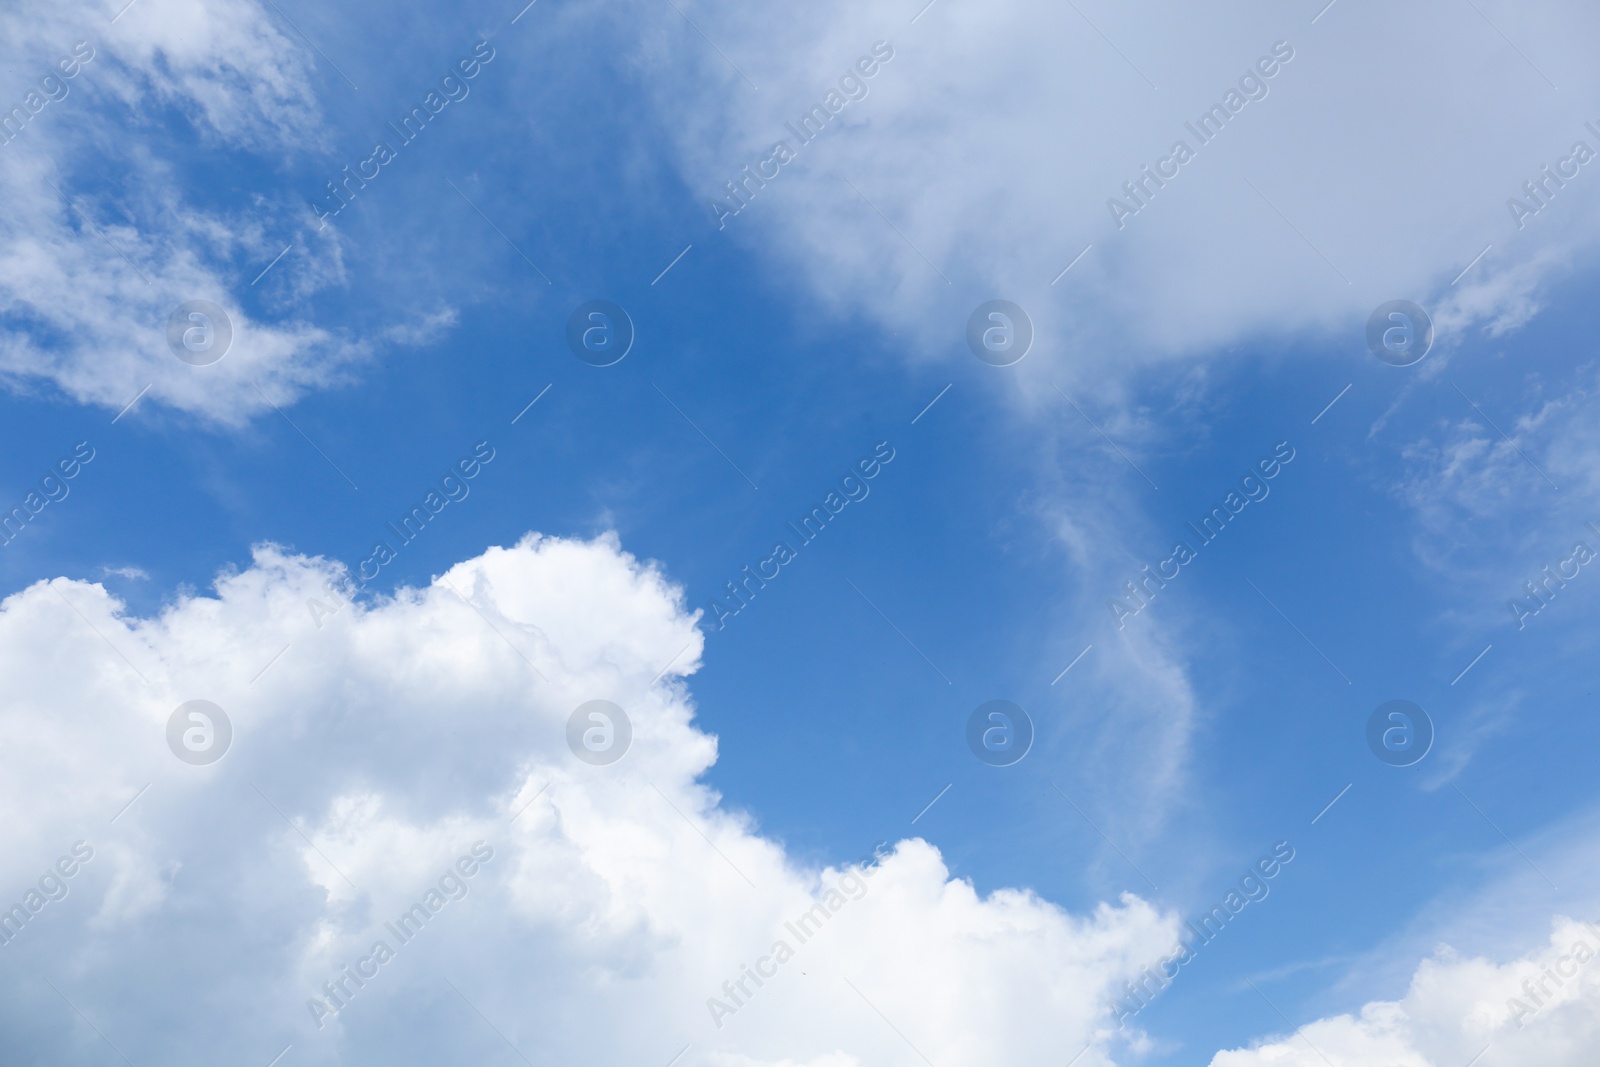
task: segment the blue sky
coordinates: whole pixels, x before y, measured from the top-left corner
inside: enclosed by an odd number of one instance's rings
[[[10,199],[0,271],[0,502],[18,505],[82,441],[94,456],[1,553],[6,904],[79,838],[97,858],[0,953],[0,1037],[17,1063],[190,1062],[379,1063],[399,1049],[501,1062],[584,1054],[597,1061],[844,1067],[862,1062],[1155,1064],[1573,1062],[1600,1026],[1588,970],[1542,1001],[1523,991],[1599,918],[1589,681],[1599,582],[1585,566],[1521,624],[1507,602],[1600,534],[1591,304],[1600,216],[1583,166],[1521,223],[1506,201],[1593,135],[1592,12],[1429,4],[1389,17],[1354,4],[1229,4],[1207,19],[1168,8],[836,4],[782,14],[718,3],[357,8],[144,0],[12,12],[1,100],[21,100],[79,40],[95,54],[0,152]],[[450,925],[325,1020],[317,987],[478,838],[498,851]],[[882,844],[865,903],[724,1029],[705,1008],[790,916]],[[1105,203],[1263,56],[1290,52],[1265,91],[1119,229]],[[1281,841],[1295,857],[1124,1029],[1107,1006]],[[720,227],[710,202],[881,41],[894,51],[825,130]],[[613,699],[634,719],[635,749],[608,776],[571,758],[561,731],[575,706]],[[186,766],[161,739],[174,707],[200,697],[229,709],[236,747],[213,766]],[[167,315],[193,298],[221,304],[237,332],[220,363],[192,368],[166,350]],[[1396,368],[1367,350],[1367,316],[1394,298],[1427,308],[1437,337],[1422,362]],[[1037,736],[1022,762],[989,767],[965,746],[967,716],[996,698],[1026,709]],[[1366,747],[1367,717],[1396,698],[1427,710],[1437,739],[1417,765],[1388,767]],[[595,368],[567,349],[567,317],[596,298],[625,307],[637,336],[622,362]],[[996,368],[967,349],[967,316],[996,297],[1020,303],[1036,329],[1025,359]],[[399,552],[326,629],[309,603],[383,539]],[[389,530],[473,450],[492,457],[409,545]],[[720,627],[709,605],[783,539],[797,557]],[[1211,544],[1189,530],[1264,459],[1290,456]],[[396,155],[325,225],[310,205],[383,138]],[[788,529],[867,458],[891,454],[808,545]],[[1184,538],[1198,551],[1146,605],[1121,620],[1109,604]],[[456,96],[405,146],[389,126],[436,88]],[[180,1003],[205,1004],[204,1026],[170,1015]],[[441,83],[478,46],[476,74]],[[627,1035],[592,1032],[623,1012]]]

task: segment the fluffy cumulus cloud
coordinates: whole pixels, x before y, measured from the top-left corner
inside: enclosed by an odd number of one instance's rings
[[[294,286],[302,290],[336,281],[341,273],[339,247],[308,229],[309,213],[289,211],[258,197],[250,203],[219,204],[195,167],[211,157],[277,159],[321,135],[306,53],[276,28],[263,7],[241,0],[208,4],[144,0],[116,17],[120,3],[12,8],[0,16],[8,74],[0,88],[6,121],[0,152],[0,176],[8,190],[8,208],[0,225],[0,374],[14,389],[54,388],[79,401],[120,409],[148,386],[148,398],[207,420],[229,423],[340,379],[341,369],[363,354],[362,349],[290,314],[280,320],[240,306],[258,272],[291,242],[300,248]],[[222,363],[197,368],[175,358],[166,340],[168,319],[181,303],[203,299],[224,308],[231,322],[233,343]]]
[[[1473,1063],[1487,1067],[1506,1067],[1535,1063],[1552,1067],[1573,1067],[1591,1062],[1600,1036],[1600,968],[1594,961],[1600,953],[1600,927],[1559,916],[1552,924],[1548,943],[1503,964],[1484,958],[1465,958],[1444,947],[1418,967],[1403,998],[1366,1004],[1358,1014],[1322,1019],[1300,1027],[1296,1034],[1271,1039],[1252,1048],[1221,1052],[1211,1062],[1212,1067],[1423,1067]]]
[[[1119,1046],[1106,1008],[1113,991],[1175,942],[1176,919],[1131,896],[1074,915],[1024,890],[978,896],[923,840],[888,841],[821,871],[798,863],[706,784],[717,741],[696,728],[687,679],[698,667],[702,639],[678,589],[607,537],[588,542],[532,538],[454,566],[426,588],[346,602],[341,569],[264,546],[247,569],[219,577],[213,596],[183,595],[153,618],[130,617],[100,585],[64,579],[38,583],[0,604],[0,718],[8,742],[0,752],[0,875],[12,914],[0,1010],[10,1063],[86,1062],[113,1045],[135,1062],[267,1061],[288,1045],[300,1064],[508,1055],[507,1042],[530,1058],[608,1063],[669,1061],[735,1067],[843,1067],[871,1063],[1061,1062],[1092,1046],[1080,1063],[1104,1064]],[[623,759],[601,766],[578,760],[568,742],[568,716],[591,699],[625,707],[633,738]],[[233,737],[220,761],[195,766],[174,756],[167,727],[176,707],[195,699],[223,708]],[[184,717],[181,729],[203,748],[205,724]]]

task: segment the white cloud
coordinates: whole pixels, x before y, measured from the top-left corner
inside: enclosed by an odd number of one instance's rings
[[[704,0],[684,9],[717,48],[677,22],[640,46],[666,130],[675,137],[683,183],[716,228],[714,201],[784,142],[797,151],[726,223],[715,239],[731,241],[844,320],[875,322],[910,363],[977,368],[963,338],[968,313],[996,296],[1020,302],[1036,325],[1034,349],[1019,365],[983,376],[1026,414],[1026,433],[1050,442],[1065,467],[1085,455],[1056,385],[1087,409],[1133,461],[1192,448],[1213,368],[1276,349],[1365,363],[1365,320],[1380,303],[1405,297],[1432,309],[1437,349],[1415,375],[1434,376],[1470,330],[1502,337],[1537,315],[1548,283],[1590,263],[1600,225],[1600,163],[1590,163],[1520,230],[1505,203],[1580,138],[1600,148],[1569,101],[1600,100],[1600,80],[1585,50],[1599,28],[1593,8],[1565,1],[1531,13],[1504,3],[1426,3],[1397,10],[1339,3],[1311,22],[1325,4],[1037,3],[815,3],[791,11]],[[1075,679],[1134,725],[1071,745],[1087,772],[1129,783],[1116,806],[1131,835],[1150,832],[1185,783],[1192,735],[1206,716],[1189,676],[1188,618],[1169,596],[1130,632],[1106,633],[1104,601],[1128,570],[1128,544],[1151,541],[1144,486],[1111,455],[1124,484],[1071,472],[1042,487],[1071,517],[1040,507],[1068,556],[1059,664],[1094,642]],[[895,52],[809,144],[791,129],[880,39]],[[1183,138],[1196,155],[1119,228],[1106,203]],[[1208,144],[1188,130],[1280,41],[1275,73]]]
[[[210,1063],[224,1048],[265,1061],[291,1041],[298,1062],[321,1063],[449,1038],[458,1054],[504,1047],[478,1011],[527,1053],[592,1062],[663,1062],[690,1043],[689,1063],[829,1066],[920,1062],[911,1044],[946,1065],[1067,1059],[1093,1044],[1081,1063],[1107,1063],[1110,992],[1174,943],[1177,919],[1132,896],[1074,915],[1028,892],[1002,890],[981,898],[920,839],[885,847],[870,876],[800,866],[704,782],[717,742],[696,728],[685,679],[698,669],[702,642],[679,589],[605,537],[589,542],[534,538],[457,565],[430,586],[323,615],[335,567],[262,547],[250,568],[219,578],[215,597],[184,597],[153,618],[130,618],[101,586],[61,579],[35,585],[0,604],[0,730],[0,893],[18,898],[73,841],[87,840],[96,855],[2,952],[14,958],[0,1024],[38,1058],[68,1060],[98,1038],[67,1025],[64,1004],[33,1001],[29,974],[44,973],[135,1062]],[[633,748],[612,766],[581,764],[565,746],[566,718],[578,704],[601,697],[625,706],[633,724]],[[213,766],[188,766],[166,749],[165,724],[180,702],[214,700],[233,722],[232,748]],[[479,840],[492,854],[404,945],[385,927],[425,896]],[[362,987],[345,978],[349,1007],[318,1030],[307,1002],[351,965],[370,970]],[[395,957],[361,965],[381,938]],[[830,912],[792,932],[819,899]],[[708,997],[738,1009],[713,1021]],[[777,972],[756,987],[745,966]],[[781,939],[794,956],[767,961]]]
[[[362,350],[307,322],[261,322],[238,308],[224,261],[258,252],[240,220],[224,220],[192,211],[175,196],[135,185],[141,213],[168,212],[167,228],[114,220],[123,203],[69,189],[43,158],[8,154],[15,146],[0,150],[0,168],[19,191],[0,229],[0,306],[14,325],[0,337],[0,371],[18,388],[49,382],[74,399],[118,411],[149,385],[147,398],[207,420],[233,424],[273,403],[286,404],[309,388],[341,380],[341,367],[361,355]],[[175,357],[166,340],[167,321],[179,305],[195,298],[221,305],[231,320],[233,341],[223,360],[210,366],[193,367]],[[70,206],[52,186],[73,199]]]
[[[281,148],[320,136],[320,110],[308,80],[313,64],[303,41],[279,30],[283,22],[253,0],[141,0],[105,32],[119,63],[109,74],[112,88],[137,117],[163,103],[187,111],[195,124],[222,142],[261,148]],[[100,33],[100,21],[89,8],[81,13],[89,35]],[[102,5],[107,15],[122,7],[126,0],[110,0]]]
[[[1600,966],[1600,928],[1559,916],[1552,921],[1548,942],[1503,963],[1480,957],[1463,957],[1444,945],[1417,967],[1405,995],[1397,1000],[1368,1002],[1357,1015],[1341,1015],[1302,1025],[1299,1034],[1275,1038],[1251,1048],[1221,1052],[1211,1061],[1212,1067],[1380,1067],[1424,1067],[1472,1063],[1492,1067],[1537,1063],[1551,1067],[1588,1064],[1600,1035]]]
[[[1461,416],[1432,437],[1409,444],[1403,452],[1410,465],[1397,491],[1417,511],[1425,533],[1461,538],[1461,525],[1491,523],[1493,536],[1481,540],[1500,545],[1512,528],[1533,531],[1522,510],[1537,499],[1542,513],[1557,509],[1566,523],[1573,513],[1593,512],[1600,518],[1600,478],[1595,461],[1600,455],[1600,431],[1595,428],[1595,411],[1600,394],[1600,377],[1590,365],[1563,372],[1562,380],[1532,373],[1526,376],[1522,396],[1460,399]],[[1550,482],[1562,493],[1552,509]]]
[[[1444,413],[1414,439],[1397,438],[1392,425],[1385,430],[1401,465],[1398,474],[1381,467],[1373,478],[1403,507],[1404,533],[1410,540],[1418,586],[1429,593],[1438,630],[1457,651],[1458,670],[1491,643],[1496,655],[1532,656],[1544,665],[1535,670],[1525,658],[1517,670],[1486,674],[1460,697],[1458,722],[1424,772],[1433,787],[1453,779],[1490,739],[1513,730],[1536,697],[1528,681],[1593,654],[1594,560],[1600,556],[1600,476],[1600,431],[1595,430],[1600,379],[1593,364],[1529,368],[1516,383],[1475,397],[1470,388],[1458,393],[1448,379],[1428,386]],[[1417,399],[1403,391],[1391,412]]]
[[[1470,7],[1434,2],[1397,11],[1342,4],[1310,23],[1320,6],[1243,3],[1052,6],[1007,0],[980,6],[938,3],[910,22],[920,5],[821,4],[783,15],[721,2],[695,5],[695,20],[761,87],[752,91],[705,42],[686,32],[666,62],[698,61],[700,78],[659,80],[688,186],[706,204],[780,140],[798,142],[783,124],[797,120],[876,39],[892,40],[896,56],[868,81],[869,89],[727,224],[726,234],[788,264],[842,313],[862,313],[919,340],[917,358],[965,358],[960,341],[965,315],[978,300],[1001,294],[1023,303],[1040,327],[1040,345],[1014,376],[1038,390],[1046,370],[1114,392],[1127,369],[1150,360],[1206,356],[1245,340],[1332,335],[1362,359],[1361,328],[1374,306],[1399,296],[1437,305],[1442,324],[1457,332],[1478,321],[1503,330],[1534,310],[1539,280],[1590,254],[1600,225],[1600,201],[1580,190],[1600,177],[1587,165],[1520,231],[1505,203],[1580,138],[1600,147],[1565,101],[1600,98],[1600,80],[1585,55],[1596,12],[1576,2],[1544,6],[1536,15],[1503,3],[1479,5],[1514,45]],[[1186,129],[1281,40],[1294,54],[1207,145]],[[1197,153],[1119,230],[1106,203],[1183,138]],[[1453,291],[1448,283],[1489,243],[1494,248]],[[1090,243],[1095,248],[1055,287],[1050,281]]]
[[[1450,616],[1480,631],[1517,623],[1507,601],[1528,598],[1526,582],[1542,582],[1544,567],[1558,571],[1548,590],[1553,595],[1563,586],[1559,572],[1580,541],[1597,552],[1600,540],[1589,524],[1600,521],[1600,432],[1594,427],[1600,379],[1591,365],[1526,375],[1517,394],[1475,397],[1447,392],[1459,414],[1435,424],[1427,435],[1400,445],[1404,468],[1390,491],[1410,509],[1416,558],[1451,595]],[[1567,596],[1561,611],[1577,610],[1578,596]],[[1568,580],[1585,571],[1570,561],[1566,565]]]
[[[23,103],[48,75],[58,98],[31,116],[0,152],[0,174],[10,192],[0,231],[0,373],[14,389],[52,386],[74,399],[119,410],[148,385],[147,403],[168,405],[205,420],[232,424],[311,389],[336,384],[367,349],[293,317],[267,322],[240,307],[254,276],[292,241],[293,289],[301,295],[340,279],[342,258],[334,236],[314,234],[309,212],[286,211],[260,199],[229,211],[199,206],[181,191],[194,163],[224,153],[282,156],[324,136],[303,50],[277,30],[260,5],[242,1],[142,0],[112,24],[117,4],[7,12],[3,17],[6,65],[18,80],[5,83],[5,107]],[[235,339],[225,358],[212,367],[191,368],[167,350],[166,320],[181,302],[206,299],[227,310]],[[56,61],[80,57],[74,77],[63,78]],[[173,109],[190,127],[169,137]]]
[[[1130,540],[1129,517],[1140,513],[1136,491],[1118,488],[1111,477],[1064,476],[1043,495],[1042,516],[1064,548],[1071,571],[1061,584],[1074,592],[1061,627],[1064,657],[1058,665],[1039,665],[1054,676],[1085,648],[1068,681],[1057,682],[1106,713],[1072,727],[1076,734],[1059,755],[1072,769],[1072,780],[1088,783],[1098,797],[1115,799],[1095,809],[1094,819],[1109,827],[1116,838],[1135,849],[1160,835],[1168,818],[1191,784],[1189,762],[1192,739],[1203,712],[1189,677],[1185,647],[1187,620],[1171,595],[1162,595],[1152,581],[1143,587],[1152,597],[1148,613],[1119,622],[1108,604],[1115,597],[1130,603],[1122,583],[1143,578],[1141,567],[1169,554],[1170,546],[1148,559],[1140,559]],[[1080,506],[1085,499],[1102,502],[1094,509]]]

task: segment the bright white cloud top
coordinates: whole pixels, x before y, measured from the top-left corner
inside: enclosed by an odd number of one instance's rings
[[[1251,1049],[1218,1053],[1211,1067],[1304,1067],[1332,1063],[1342,1067],[1432,1067],[1450,1064],[1544,1064],[1567,1067],[1589,1062],[1600,1036],[1600,969],[1592,964],[1600,949],[1600,928],[1559,916],[1553,923],[1548,943],[1504,964],[1481,958],[1464,958],[1446,947],[1420,965],[1402,999],[1367,1003],[1357,1015],[1342,1015],[1301,1026],[1297,1034],[1276,1038]]]
[[[974,303],[1000,297],[1026,305],[1038,340],[1027,362],[956,389],[916,432],[977,412],[1032,481],[1012,499],[949,507],[993,516],[992,541],[1021,558],[1030,522],[1062,571],[1014,625],[1062,635],[1042,682],[1076,654],[1048,740],[1109,842],[1165,852],[1177,869],[1212,846],[1197,797],[1268,763],[1224,734],[1240,728],[1215,637],[1247,617],[1182,597],[1225,574],[1220,546],[1146,610],[1107,611],[1188,489],[1146,475],[1144,457],[1198,456],[1257,379],[1224,396],[1221,378],[1278,373],[1277,350],[1374,370],[1359,329],[1375,305],[1405,297],[1432,311],[1438,348],[1358,430],[1333,424],[1376,393],[1363,385],[1321,426],[1226,428],[1227,474],[1194,490],[1218,501],[1237,469],[1286,434],[1306,453],[1244,519],[1264,537],[1242,550],[1294,577],[1350,576],[1390,531],[1364,526],[1335,554],[1276,559],[1342,462],[1382,489],[1434,594],[1417,632],[1485,659],[1451,701],[1418,797],[1494,763],[1489,750],[1534,700],[1543,660],[1509,660],[1579,615],[1600,533],[1596,373],[1572,336],[1513,351],[1528,380],[1437,419],[1402,410],[1468,367],[1463,340],[1529,338],[1553,292],[1593,268],[1600,229],[1600,13],[1570,0],[1523,11],[1502,0],[1407,5],[971,0],[766,8],[717,0],[560,5],[452,12],[451,57],[494,54],[491,75],[385,178],[319,227],[322,179],[375,152],[370,138],[452,67],[382,68],[403,89],[362,95],[275,3],[245,0],[99,0],[0,13],[0,376],[26,433],[38,408],[166,411],[104,450],[92,476],[137,469],[161,435],[227,429],[360,380],[393,404],[349,405],[349,454],[396,464],[393,432],[482,413],[445,388],[405,392],[447,366],[474,390],[538,399],[571,369],[558,332],[571,291],[604,281],[659,300],[629,372],[680,372],[704,392],[676,412],[732,465],[730,434],[824,435],[814,415],[700,359],[726,341],[666,328],[712,285],[716,331],[771,339],[770,367],[848,332],[842,365],[889,364],[908,381],[955,359]],[[1066,907],[1025,888],[981,893],[901,823],[824,867],[717,793],[718,741],[695,716],[703,621],[663,567],[630,556],[618,538],[529,537],[455,564],[424,587],[352,600],[344,568],[267,544],[203,595],[183,587],[143,618],[84,576],[161,570],[99,533],[63,552],[106,568],[18,560],[0,631],[0,1039],[50,1063],[537,1062],[747,1067],[1122,1065],[1183,1053],[1217,1067],[1588,1067],[1600,1042],[1600,902],[1578,894],[1528,907],[1486,948],[1447,903],[1435,929],[1297,1005],[1249,1047],[1174,1049],[1148,1014],[1119,1027],[1112,1006],[1174,953],[1185,915],[1112,886]],[[655,433],[624,393],[584,393],[567,380],[517,430],[523,443],[558,402],[593,420],[573,432],[593,466],[546,438],[471,548],[525,527],[594,531],[662,486],[640,526],[701,496],[599,447]],[[227,482],[226,461],[198,448],[230,525],[214,558],[235,558],[264,523],[304,518]],[[169,349],[168,318],[193,299],[227,307],[233,340],[222,362],[192,366]],[[595,766],[572,751],[573,711],[594,700],[625,707],[632,731],[623,759]],[[417,43],[362,22],[393,15],[322,9],[355,73]],[[587,492],[556,519],[505,518],[546,460]],[[560,128],[548,96],[601,84],[616,123]],[[404,383],[380,374],[394,346],[429,346],[459,330],[464,340]],[[1514,810],[1507,844],[1558,818],[1539,790],[1592,803],[1547,777]],[[884,508],[908,571],[941,528]],[[615,171],[594,220],[562,152]],[[634,210],[668,231],[659,263],[621,231]],[[1365,630],[1377,609],[1354,599],[1315,636]],[[573,238],[540,269],[516,242]],[[1281,977],[1325,965],[1284,944]],[[1330,597],[1296,587],[1284,623]],[[1582,623],[1560,632],[1575,659],[1591,659]],[[1395,679],[1351,678],[1301,632],[1354,693]],[[1249,670],[1292,663],[1264,643]],[[968,422],[965,461],[991,457]]]
[[[589,542],[532,537],[457,565],[428,588],[369,605],[342,602],[334,565],[262,547],[249,569],[220,577],[215,597],[183,596],[154,619],[129,618],[99,585],[60,579],[28,588],[0,606],[0,657],[13,685],[0,706],[6,736],[0,802],[31,817],[5,824],[3,878],[27,917],[9,923],[6,1026],[75,1061],[109,1040],[137,1062],[261,1057],[292,1043],[298,1062],[337,1063],[350,1038],[367,1048],[421,1041],[420,1023],[450,1034],[449,1047],[488,1050],[509,1040],[526,1054],[611,1063],[664,1061],[688,1044],[702,1063],[751,1065],[1060,1063],[1137,1063],[1138,1031],[1117,1032],[1107,1005],[1178,940],[1178,919],[1132,896],[1074,915],[1026,891],[977,896],[921,839],[885,843],[856,863],[817,871],[796,862],[704,783],[717,744],[695,728],[686,679],[697,669],[701,640],[679,590],[608,537]],[[1579,1064],[1599,1029],[1595,929],[1562,919],[1545,947],[1503,965],[1443,953],[1423,964],[1405,998],[1304,1027],[1304,1035],[1217,1056],[1217,1067],[1321,1062],[1306,1040],[1340,1064],[1444,1064],[1494,1045],[1481,1063]],[[620,762],[597,767],[575,759],[565,740],[569,713],[588,699],[611,699],[629,711],[634,743]],[[195,767],[173,757],[165,732],[174,707],[193,698],[215,701],[231,719],[234,738],[219,762]],[[31,974],[46,976],[105,1036],[72,1021],[72,1008],[41,996]]]
[[[220,578],[215,597],[181,597],[155,619],[126,618],[100,586],[57,579],[11,597],[0,611],[0,654],[8,677],[34,680],[5,695],[4,806],[31,816],[5,825],[5,885],[20,899],[79,840],[94,854],[3,948],[14,977],[42,972],[134,1062],[232,1056],[267,1058],[292,1042],[298,1062],[337,1063],[347,1035],[405,1034],[423,1016],[473,1049],[500,1044],[485,1018],[526,1053],[607,1063],[654,1062],[692,1043],[703,1063],[920,1063],[913,1046],[942,1064],[1056,1061],[1111,1042],[1110,996],[1176,940],[1176,919],[1131,896],[1077,916],[1023,891],[977,895],[920,839],[885,844],[859,868],[814,870],[796,862],[700,780],[715,760],[715,739],[695,729],[685,678],[696,669],[701,641],[679,591],[608,538],[587,542],[532,538],[455,566],[428,589],[327,615],[332,566],[263,547],[249,569]],[[615,700],[633,720],[633,747],[617,764],[595,767],[575,759],[564,738],[569,713],[587,699]],[[213,700],[232,721],[232,747],[207,767],[181,763],[166,746],[167,719],[181,702]],[[20,985],[8,999],[6,1029],[30,1030],[67,1060],[85,1056],[102,1039]],[[164,1006],[177,994],[191,1023],[174,1028]]]

